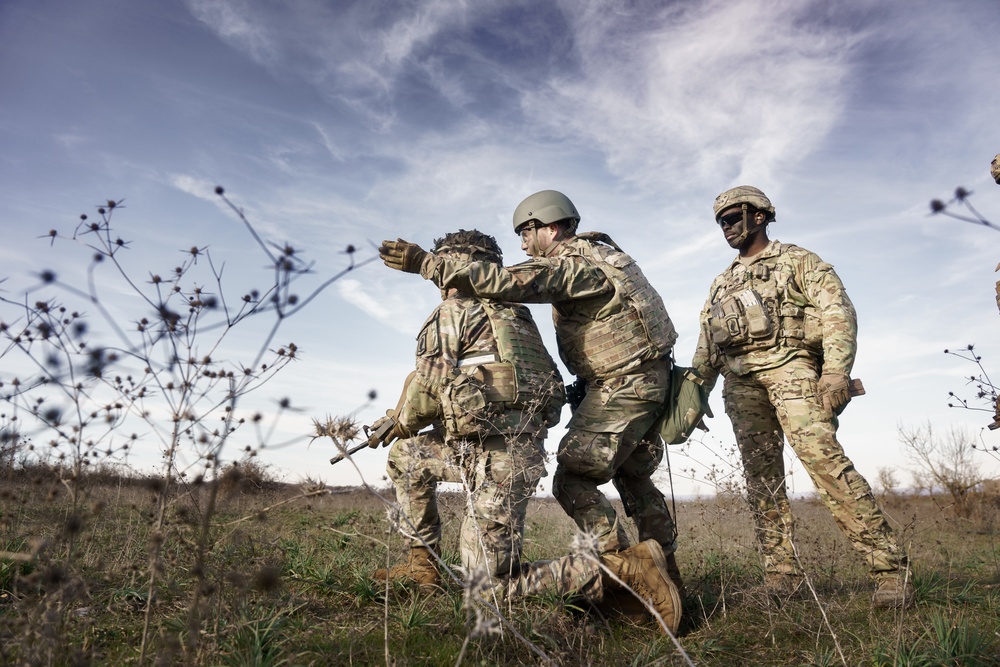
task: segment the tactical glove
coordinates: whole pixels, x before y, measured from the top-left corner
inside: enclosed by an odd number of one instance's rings
[[[380,445],[384,446],[388,445],[397,439],[407,436],[403,428],[398,422],[396,418],[395,411],[387,409],[386,416],[379,419],[368,429],[369,438],[367,443],[370,448],[376,448]]]
[[[834,414],[839,414],[841,408],[846,405],[850,399],[849,386],[849,379],[848,375],[830,373],[830,374],[823,373],[818,382],[818,393],[822,400],[824,406]]]
[[[419,273],[422,262],[428,253],[418,245],[399,239],[395,241],[385,240],[379,248],[379,254],[385,265],[393,269],[409,273]]]

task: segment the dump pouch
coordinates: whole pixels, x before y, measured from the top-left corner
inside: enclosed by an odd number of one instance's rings
[[[708,427],[704,424],[703,417],[713,417],[708,401],[710,390],[706,387],[703,379],[691,368],[673,365],[670,374],[670,383],[664,410],[654,427],[668,445],[684,443],[691,435],[696,427],[708,432]]]

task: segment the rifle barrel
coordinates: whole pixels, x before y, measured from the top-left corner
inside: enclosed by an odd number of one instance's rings
[[[350,456],[364,449],[369,447],[368,443],[369,442],[365,441],[330,459],[330,463],[334,464],[342,460],[348,456]]]

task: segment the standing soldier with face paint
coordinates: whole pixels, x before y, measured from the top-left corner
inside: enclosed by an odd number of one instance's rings
[[[624,551],[629,545],[620,516],[598,486],[612,480],[619,492],[627,515],[636,521],[640,540],[655,542],[663,552],[673,581],[680,587],[682,581],[675,561],[676,531],[664,497],[650,479],[664,455],[662,440],[651,428],[662,410],[669,380],[671,350],[677,336],[660,296],[644,277],[636,262],[602,233],[576,234],[580,216],[572,202],[563,193],[547,190],[532,194],[518,205],[513,216],[514,231],[521,236],[521,247],[532,259],[509,268],[482,262],[462,262],[425,253],[419,246],[400,240],[384,242],[379,252],[388,267],[422,275],[443,289],[452,288],[475,296],[522,303],[551,303],[560,355],[570,371],[586,382],[586,395],[576,408],[559,447],[552,494],[580,528],[596,535],[600,553]]]
[[[785,436],[843,532],[869,565],[876,587],[872,605],[879,607],[904,606],[913,600],[905,552],[899,546],[864,477],[857,471],[836,438],[837,417],[849,400],[849,376],[856,354],[857,319],[854,308],[834,268],[806,249],[767,238],[767,225],[776,219],[770,200],[756,187],[740,186],[718,195],[713,206],[716,219],[728,244],[740,253],[727,269],[714,280],[701,316],[701,332],[692,365],[711,388],[720,373],[725,377],[723,396],[742,457],[748,494],[756,525],[756,535],[763,556],[766,586],[776,593],[791,593],[800,586],[802,571],[794,551],[793,521],[786,491],[782,449]]]

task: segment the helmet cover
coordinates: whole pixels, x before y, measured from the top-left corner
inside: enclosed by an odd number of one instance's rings
[[[736,205],[746,204],[758,210],[766,211],[769,215],[769,220],[773,220],[775,216],[775,210],[767,196],[759,188],[744,185],[732,188],[718,195],[715,200],[713,210],[716,219],[721,211]]]
[[[459,230],[459,231],[447,234],[442,238],[436,239],[433,251],[436,255],[469,261],[485,261],[498,264],[502,264],[502,251],[494,238],[477,230]]]

